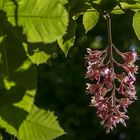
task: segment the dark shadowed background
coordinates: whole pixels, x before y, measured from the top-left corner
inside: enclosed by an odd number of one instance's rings
[[[85,85],[86,81],[85,76],[86,71],[85,62],[86,47],[96,48],[101,50],[107,46],[107,33],[106,22],[104,18],[100,17],[99,23],[95,27],[94,29],[90,31],[86,34],[84,32],[84,28],[78,24],[76,32],[77,36],[76,40],[75,45],[71,48],[67,58],[65,58],[63,53],[58,48],[54,55],[56,59],[52,59],[49,64],[38,66],[38,93],[36,97],[36,105],[43,108],[53,110],[58,117],[61,125],[65,129],[66,134],[56,139],[59,140],[95,140],[99,139],[110,140],[140,140],[140,102],[139,100],[134,103],[129,107],[128,112],[130,118],[127,124],[127,128],[126,128],[120,124],[114,131],[109,134],[105,134],[105,130],[100,124],[99,120],[96,116],[96,109],[89,106],[90,102],[90,96],[85,95]],[[122,51],[127,51],[135,48],[140,55],[140,42],[137,38],[133,30],[132,25],[132,21],[133,13],[128,11],[127,14],[119,15],[111,15],[112,19],[112,29],[113,41],[116,46]],[[140,99],[140,75],[138,72],[137,77],[136,87],[137,89],[137,94]],[[81,24],[81,17],[77,22]],[[139,66],[140,62],[137,62]]]

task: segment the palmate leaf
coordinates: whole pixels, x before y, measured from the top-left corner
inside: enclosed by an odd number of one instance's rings
[[[136,34],[139,40],[140,40],[140,11],[136,12],[133,18],[133,27]]]
[[[53,112],[42,110],[44,109],[40,109],[34,106],[32,111],[31,112],[27,117],[27,118],[20,127],[19,130],[19,139],[22,140],[52,140],[57,137],[63,135],[64,133],[63,129],[59,126],[57,119],[58,118],[54,116]]]
[[[27,40],[30,42],[42,42],[49,43],[54,41],[59,37],[65,34],[68,22],[68,15],[63,5],[66,2],[63,0],[64,1],[58,0],[20,0],[15,2],[17,2],[16,6],[15,3],[8,0],[6,0],[4,4],[3,10],[6,12],[8,19],[12,24],[13,25],[15,25],[22,26],[27,36]]]

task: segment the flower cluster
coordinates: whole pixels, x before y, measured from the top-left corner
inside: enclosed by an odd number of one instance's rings
[[[125,127],[126,125],[125,121],[129,119],[127,115],[127,108],[133,101],[137,99],[136,94],[136,90],[134,84],[135,80],[136,80],[135,76],[136,72],[137,74],[138,66],[135,65],[135,61],[137,60],[137,53],[134,51],[122,53],[114,46],[113,46],[116,51],[121,57],[123,62],[119,63],[113,58],[112,53],[110,56],[110,52],[112,48],[109,47],[103,51],[93,50],[92,51],[89,47],[87,50],[86,60],[87,68],[86,78],[90,79],[91,82],[87,84],[86,92],[90,94],[92,99],[91,100],[91,106],[93,106],[97,108],[97,115],[101,120],[101,124],[108,129],[106,131],[108,134],[118,123],[122,123]],[[121,68],[123,72],[121,73],[116,73],[114,68],[114,64],[115,65]],[[108,61],[107,62],[104,60],[108,59]]]

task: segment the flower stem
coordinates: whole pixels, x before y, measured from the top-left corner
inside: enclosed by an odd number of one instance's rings
[[[116,48],[114,44],[112,44],[115,51],[121,56],[122,56],[122,52],[121,52]]]
[[[113,45],[112,40],[112,36],[111,23],[111,19],[109,14],[106,14],[107,24],[108,34],[108,38],[109,52],[109,56],[110,66],[112,69],[114,73],[113,59],[113,52],[112,47]]]
[[[115,73],[114,68],[114,63],[113,59],[114,61],[113,56],[113,45],[114,45],[112,41],[112,37],[111,22],[111,18],[109,14],[106,14],[107,24],[108,34],[108,38],[109,52],[109,59],[110,67],[112,70],[112,75],[113,77]],[[115,88],[114,79],[112,82],[113,85],[111,97],[112,103],[112,107],[115,107],[116,100],[115,93]]]

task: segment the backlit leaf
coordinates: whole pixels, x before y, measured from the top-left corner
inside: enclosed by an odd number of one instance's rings
[[[13,25],[23,26],[24,32],[26,33],[28,41],[31,42],[49,42],[49,43],[54,41],[59,37],[65,34],[68,22],[68,15],[62,3],[64,3],[64,1],[60,2],[60,0],[19,0],[21,1],[16,1],[15,3],[7,1],[4,3],[4,7],[3,10],[6,11],[8,19],[12,24]],[[15,16],[15,11],[17,8],[17,12]],[[17,3],[17,6],[14,4]],[[16,16],[17,14],[17,18]]]
[[[58,123],[57,118],[58,117],[54,116],[53,112],[42,110],[44,109],[40,109],[34,106],[32,111],[31,112],[27,117],[27,118],[23,123],[19,129],[19,139],[24,140],[53,140],[55,138],[64,134],[64,132],[63,130]]]
[[[140,38],[140,11],[139,11],[137,12],[136,12],[133,18],[133,27],[136,34],[139,40]]]
[[[87,11],[83,16],[83,24],[85,28],[86,33],[87,32],[93,28],[97,23],[99,18],[99,14],[96,10],[91,12],[89,11]]]

